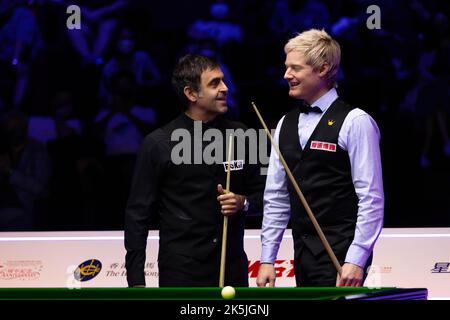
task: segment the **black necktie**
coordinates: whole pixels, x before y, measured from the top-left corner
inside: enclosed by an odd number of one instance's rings
[[[304,103],[299,106],[299,108],[301,113],[305,113],[308,114],[309,112],[322,113],[322,110],[317,106],[312,107],[309,105],[305,103]]]

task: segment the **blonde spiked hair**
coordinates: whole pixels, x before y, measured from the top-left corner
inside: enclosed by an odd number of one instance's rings
[[[337,87],[337,80],[336,80],[340,62],[341,52],[339,44],[324,30],[310,29],[299,34],[295,37],[290,39],[285,46],[284,50],[286,54],[292,51],[297,51],[303,54],[307,64],[317,71],[325,64],[329,64],[329,70],[326,76],[329,84],[332,87]]]

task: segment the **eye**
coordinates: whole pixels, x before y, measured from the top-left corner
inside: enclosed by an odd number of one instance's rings
[[[295,72],[297,72],[301,70],[302,68],[299,66],[296,65],[292,66],[286,66],[286,71],[290,71],[288,70]]]
[[[216,87],[220,84],[221,80],[219,79],[213,79],[215,80],[211,81],[210,85],[215,88]]]

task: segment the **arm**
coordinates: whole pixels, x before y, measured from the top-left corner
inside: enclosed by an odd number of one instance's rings
[[[104,110],[100,110],[99,114],[96,117],[94,121],[94,132],[96,136],[103,140],[105,137],[106,130],[109,122],[114,115],[115,114],[112,110],[106,109]]]
[[[17,40],[14,51],[12,60],[11,62],[14,67],[19,66],[20,63],[22,62],[21,59],[23,57],[23,53],[25,49],[26,45],[23,41],[19,40]]]
[[[362,280],[364,271],[363,269],[372,251],[376,241],[382,229],[384,212],[384,196],[382,178],[381,158],[379,145],[380,135],[379,130],[374,120],[368,114],[360,114],[349,121],[348,126],[346,126],[347,118],[345,121],[343,127],[348,127],[346,138],[346,145],[349,155],[351,165],[352,177],[356,193],[359,200],[357,221],[354,239],[348,250],[343,268],[343,273],[340,285],[360,285]]]
[[[126,1],[120,0],[116,1],[115,0],[112,4],[102,7],[98,9],[91,9],[88,7],[82,7],[81,12],[86,18],[87,19],[91,21],[96,21],[102,18],[106,15],[108,15],[114,13],[119,10],[122,9],[127,6],[127,5]]]
[[[36,45],[36,31],[38,27],[36,20],[31,11],[28,9],[20,8],[22,9],[17,9],[18,18],[15,33],[15,43],[13,55],[12,60],[14,66],[30,62],[31,57],[28,51],[32,49],[33,45]]]
[[[158,68],[151,58],[146,52],[144,58],[143,56],[144,62],[144,66],[143,64],[144,70],[143,85],[150,86],[156,85],[160,84],[162,79],[161,74]]]
[[[125,247],[127,251],[126,256],[127,282],[129,286],[145,286],[145,281],[144,268],[146,257],[145,253],[149,226],[152,215],[156,214],[157,192],[163,169],[159,157],[157,140],[156,142],[149,135],[145,140],[138,156],[132,185],[125,213]]]
[[[256,163],[250,163],[250,149],[253,152],[258,152],[258,148],[249,148],[249,141],[246,141],[246,155],[244,169],[244,177],[242,194],[236,194],[230,191],[228,194],[225,194],[223,186],[219,184],[218,187],[218,192],[220,195],[217,199],[220,203],[223,215],[231,215],[241,210],[245,210],[245,216],[254,215],[256,216],[262,214],[262,202],[265,178],[260,172],[260,166]],[[244,209],[246,200],[248,202],[248,206],[246,210]]]
[[[247,168],[245,171],[244,184],[245,196],[248,201],[249,206],[246,212],[246,216],[260,216],[263,211],[263,196],[266,176],[261,173],[261,166],[259,163],[253,164],[251,162],[251,157],[250,152],[260,152],[259,148],[261,148],[261,143],[258,143],[259,146],[253,150],[249,145],[250,141],[247,141],[247,145],[246,150],[248,150],[246,158]],[[266,149],[266,144],[262,147]]]
[[[101,8],[95,11],[101,16],[102,16],[110,14],[122,9],[127,6],[127,2],[123,0],[119,0],[115,1],[111,4],[107,6]]]
[[[154,129],[154,126],[151,124],[142,120],[133,114],[134,113],[130,111],[132,110],[127,110],[125,113],[130,120],[134,123],[140,132],[140,133],[144,135],[153,129]]]
[[[264,194],[264,212],[261,236],[262,247],[261,262],[262,264],[258,274],[257,282],[258,286],[265,286],[267,282],[273,287],[275,280],[275,275],[274,264],[284,232],[288,224],[290,217],[290,209],[289,194],[287,188],[287,182],[285,170],[281,163],[278,155],[272,146]],[[278,144],[280,130],[284,117],[278,124],[275,132],[274,139],[275,143]]]

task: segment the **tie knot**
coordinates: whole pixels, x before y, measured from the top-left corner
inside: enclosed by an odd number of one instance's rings
[[[300,112],[308,114],[309,112],[318,113],[322,113],[322,110],[317,106],[312,106],[304,102],[304,103],[300,105]]]

